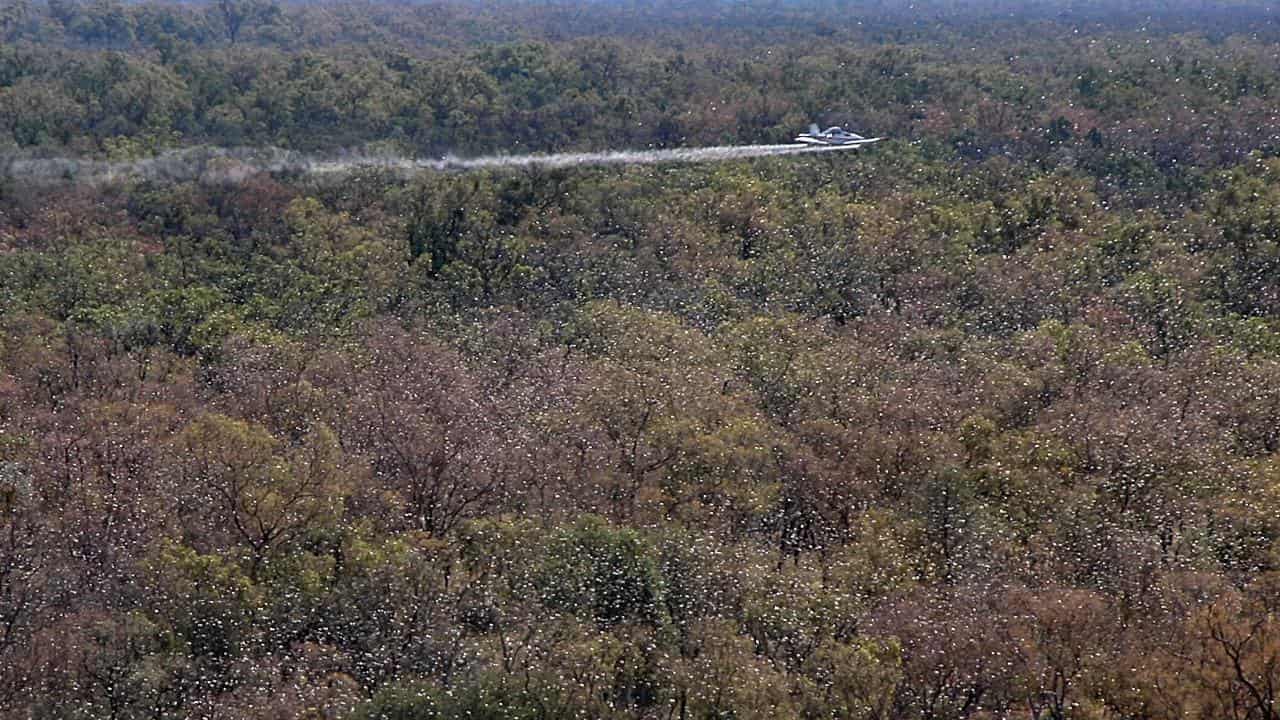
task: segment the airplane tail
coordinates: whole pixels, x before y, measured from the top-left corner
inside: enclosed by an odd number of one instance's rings
[[[815,123],[811,123],[809,127],[809,133],[816,136],[821,133],[819,126]]]

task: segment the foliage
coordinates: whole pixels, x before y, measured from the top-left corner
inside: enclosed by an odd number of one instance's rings
[[[882,3],[507,3],[501,13],[470,4],[83,3],[63,0],[0,7],[0,601],[0,716],[43,718],[854,718],[884,720],[991,718],[1275,718],[1280,673],[1280,163],[1275,156],[1275,22],[1252,1],[1210,13],[1185,2],[1154,11],[1142,3],[916,3],[914,14]],[[845,122],[890,138],[869,150],[708,164],[331,175],[252,171],[203,151],[154,156],[200,143],[321,152],[506,153],[785,141],[808,121]],[[34,171],[53,156],[137,162],[152,174],[81,184]],[[179,181],[165,169],[185,157],[201,170]]]

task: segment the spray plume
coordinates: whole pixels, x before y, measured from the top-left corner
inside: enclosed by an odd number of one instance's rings
[[[0,159],[0,177],[31,183],[97,183],[127,180],[237,182],[260,172],[329,175],[343,174],[364,169],[378,169],[405,174],[437,172],[532,168],[552,169],[581,166],[711,162],[785,155],[820,153],[851,149],[861,145],[817,146],[798,144],[775,144],[650,150],[517,155],[496,155],[468,158],[447,157],[433,160],[385,156],[360,156],[333,158],[319,158],[275,148],[192,148],[167,152],[152,158],[124,161],[81,160],[64,158],[28,159]]]

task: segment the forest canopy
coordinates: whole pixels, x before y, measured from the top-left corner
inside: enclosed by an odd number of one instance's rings
[[[1280,713],[1280,48],[1274,10],[1261,3],[798,2],[143,2],[15,1],[0,6],[0,716],[24,718],[834,718],[926,720],[981,718],[1276,720]],[[206,148],[423,158],[788,142],[812,121],[889,138],[857,151],[696,164],[401,173],[372,168],[333,176],[271,169],[176,178],[138,174],[89,181],[22,174],[27,161],[142,162]]]

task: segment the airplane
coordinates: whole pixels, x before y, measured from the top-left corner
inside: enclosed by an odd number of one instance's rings
[[[820,130],[817,124],[810,124],[808,133],[802,133],[795,138],[795,142],[812,145],[827,146],[844,146],[870,144],[878,141],[883,138],[866,138],[860,135],[848,131],[838,126],[833,126],[825,130]]]

